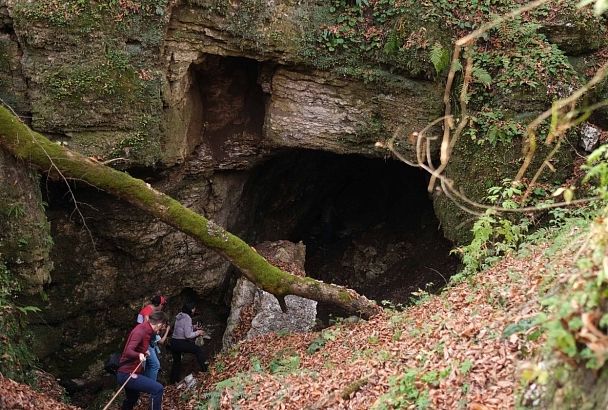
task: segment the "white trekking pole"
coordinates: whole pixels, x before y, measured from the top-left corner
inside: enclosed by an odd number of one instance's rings
[[[144,361],[140,361],[139,363],[134,370],[130,374],[128,378],[110,400],[103,409],[103,410],[107,410],[111,404],[121,392],[128,382],[133,376],[139,367],[145,360]]]

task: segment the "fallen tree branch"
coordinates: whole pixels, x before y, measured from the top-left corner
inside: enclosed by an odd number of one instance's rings
[[[376,303],[350,289],[309,278],[292,275],[271,264],[240,238],[228,232],[212,221],[184,206],[173,198],[156,190],[141,180],[92,160],[53,142],[37,132],[33,131],[18,118],[3,107],[0,107],[0,147],[20,159],[27,161],[43,170],[55,168],[66,178],[83,180],[104,191],[109,193],[154,216],[193,238],[205,246],[214,250],[232,263],[251,281],[264,290],[274,295],[280,300],[285,296],[290,294],[333,304],[351,313],[369,318],[380,310]],[[58,177],[55,173],[51,171],[50,177]]]

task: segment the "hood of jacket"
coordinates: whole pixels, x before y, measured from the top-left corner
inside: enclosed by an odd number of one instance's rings
[[[181,312],[176,315],[176,322],[180,321],[189,317],[190,316],[183,312]]]

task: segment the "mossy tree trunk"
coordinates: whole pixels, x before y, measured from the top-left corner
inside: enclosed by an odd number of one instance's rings
[[[69,150],[49,140],[42,135],[32,130],[4,107],[0,107],[0,146],[13,155],[36,166],[43,171],[48,171],[51,177],[60,177],[59,171],[64,178],[85,181],[123,200],[163,221],[197,240],[204,245],[214,250],[231,262],[251,281],[264,290],[275,295],[285,310],[284,296],[291,294],[319,301],[332,303],[351,313],[369,317],[379,310],[378,306],[372,301],[350,289],[331,284],[327,284],[310,278],[292,275],[271,264],[240,238],[228,232],[218,225],[184,206],[172,198],[156,190],[143,181],[92,160],[78,153]]]

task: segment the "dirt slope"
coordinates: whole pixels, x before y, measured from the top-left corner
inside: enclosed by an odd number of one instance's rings
[[[520,380],[519,373],[526,360],[542,342],[542,338],[531,337],[535,331],[534,326],[524,332],[514,333],[518,326],[539,312],[539,287],[546,283],[543,273],[549,260],[540,248],[525,257],[507,257],[494,267],[446,290],[438,296],[422,295],[417,304],[400,312],[389,308],[368,322],[348,323],[344,321],[320,332],[301,335],[269,335],[241,343],[234,349],[216,358],[209,374],[197,375],[197,387],[187,390],[182,386],[167,386],[163,409],[201,409],[208,408],[237,409],[314,409],[433,408],[509,409],[515,407],[514,394]],[[22,400],[36,401],[33,390],[21,386],[17,391]],[[9,381],[0,378],[0,390],[5,401],[14,394],[7,391]],[[71,408],[54,403],[52,408]],[[140,409],[148,408],[143,399]]]
[[[303,335],[270,335],[240,344],[236,349],[217,358],[210,375],[201,377],[196,392],[191,391],[189,402],[182,401],[184,390],[168,386],[166,405],[170,408],[193,409],[200,405],[218,408],[262,409],[267,408],[294,409],[361,409],[393,407],[503,409],[514,407],[514,391],[518,385],[518,371],[527,355],[536,350],[543,338],[527,337],[536,331],[533,327],[525,332],[513,333],[517,326],[534,316],[540,309],[538,301],[539,287],[544,281],[542,268],[549,262],[540,249],[525,258],[507,258],[493,268],[436,296],[423,295],[420,302],[402,312],[389,310],[367,322],[351,324],[343,322],[320,333]]]

